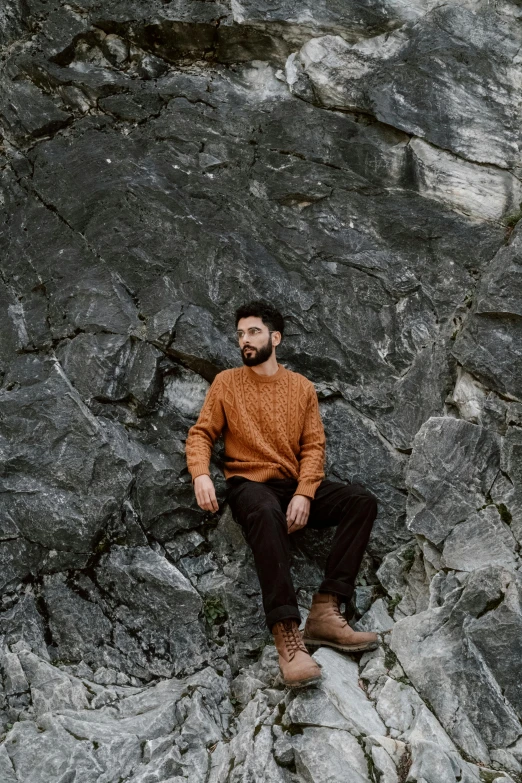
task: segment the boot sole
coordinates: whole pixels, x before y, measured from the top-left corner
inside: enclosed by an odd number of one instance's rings
[[[322,678],[321,675],[304,680],[291,682],[284,681],[285,686],[294,689],[303,688],[320,683]]]
[[[318,648],[322,646],[330,647],[345,652],[350,652],[365,651],[377,649],[379,645],[378,641],[359,644],[345,645],[339,644],[326,640],[303,638],[304,644],[309,647]]]

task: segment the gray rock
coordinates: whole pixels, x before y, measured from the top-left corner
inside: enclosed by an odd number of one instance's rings
[[[385,632],[391,629],[394,625],[394,621],[389,613],[386,605],[382,598],[378,598],[372,605],[369,611],[364,614],[354,625],[354,629],[358,631],[364,631]]]
[[[522,272],[520,258],[520,254],[522,246],[522,232],[515,228],[507,246],[500,249],[493,260],[489,268],[482,278],[478,287],[476,312],[485,315],[489,314],[494,315],[522,315],[522,298],[520,292],[520,285]]]
[[[274,744],[274,757],[278,764],[284,767],[286,766],[290,766],[295,763],[295,755],[293,746],[290,740],[285,737],[279,737]]]
[[[0,771],[2,775],[2,779],[7,783],[18,783],[16,773],[10,758],[4,746],[2,744],[0,747]]]
[[[377,698],[378,694],[384,685],[387,679],[389,668],[386,660],[385,651],[381,645],[374,650],[366,653],[362,656],[360,664],[361,668],[361,680],[367,683],[367,692],[374,701]]]
[[[522,619],[520,579],[518,575],[507,584],[503,595],[496,599],[499,603],[496,607],[492,606],[489,611],[471,621],[468,626],[469,637],[480,652],[486,664],[490,668],[506,699],[512,704],[520,718],[522,718],[522,693],[518,676],[518,667],[520,639],[519,631]]]
[[[431,610],[406,618],[395,624],[391,637],[391,646],[411,681],[424,698],[429,700],[435,713],[452,739],[472,757],[486,762],[489,757],[487,748],[506,747],[519,736],[521,727],[513,705],[504,699],[494,675],[472,638],[472,629],[475,623],[480,627],[489,621],[488,613],[502,601],[513,577],[501,568],[490,568],[473,572],[461,591],[453,591],[441,608]],[[502,655],[512,655],[512,642],[509,635],[502,634]],[[516,614],[509,619],[514,632],[518,622]]]
[[[328,648],[321,648],[313,655],[322,668],[322,677],[321,688],[329,700],[351,725],[352,732],[356,734],[385,734],[385,729],[373,706],[366,696],[359,683],[358,667],[354,661]]]
[[[122,336],[102,334],[95,335],[82,334],[59,348],[57,354],[67,375],[85,400],[95,398],[102,402],[116,402],[130,398],[146,408],[150,406],[159,390],[158,361],[161,355],[159,351],[147,344],[128,340]]]
[[[303,730],[303,734],[295,737],[293,741],[297,773],[304,780],[309,780],[318,783],[322,780],[340,781],[346,778],[347,771],[354,783],[366,783],[370,780],[367,763],[362,750],[354,737],[347,732],[333,731],[323,728],[310,727]]]
[[[6,653],[2,658],[2,666],[4,678],[4,689],[7,696],[23,693],[29,690],[29,686],[18,656],[14,653]]]
[[[0,398],[3,414],[2,425],[7,436],[13,426],[18,426],[17,439],[10,443],[5,464],[23,464],[23,468],[12,474],[4,474],[2,502],[5,513],[22,537],[26,537],[33,544],[38,543],[46,549],[78,554],[90,552],[93,542],[123,499],[131,480],[130,466],[112,446],[100,423],[85,406],[58,363],[49,361],[45,363],[45,380],[11,391],[1,390]]]
[[[263,681],[252,675],[248,670],[244,670],[235,678],[231,684],[231,692],[234,697],[242,706],[246,706],[258,690],[264,686]]]
[[[122,278],[116,274],[112,273],[104,266],[98,265],[82,271],[77,275],[68,277],[66,284],[53,292],[50,298],[50,309],[53,326],[53,336],[58,337],[71,336],[76,333],[83,332],[95,334],[108,333],[125,335],[132,334],[139,335],[142,328],[135,303]]]
[[[28,79],[4,83],[6,87],[0,107],[0,114],[4,126],[16,138],[22,139],[27,136],[38,137],[53,133],[66,126],[72,118],[70,114],[62,110],[59,103],[51,97],[44,94]]]
[[[82,704],[62,701],[57,693],[51,706],[56,714],[44,710],[37,726],[30,721],[16,724],[9,733],[3,746],[16,769],[28,780],[52,780],[57,768],[64,774],[73,774],[74,764],[79,764],[85,780],[111,780],[123,773],[137,781],[177,770],[181,774],[200,774],[208,765],[205,742],[209,745],[219,739],[226,725],[220,717],[219,706],[226,707],[222,684],[215,673],[207,669],[187,681],[167,680],[147,689],[117,688],[107,706],[92,703],[88,709]],[[192,738],[196,726],[205,731],[206,739],[202,744],[197,730],[195,743]],[[35,669],[30,675],[39,678],[39,663],[33,659],[27,662]],[[36,765],[38,778],[33,775],[30,764]],[[103,688],[88,682],[88,688]],[[178,749],[178,744],[184,748],[184,756]],[[54,690],[49,682],[49,696]],[[66,684],[67,677],[62,675],[62,683]],[[77,737],[83,738],[76,748]],[[40,687],[47,687],[44,681],[40,681]],[[83,686],[77,681],[76,688]]]
[[[380,692],[377,703],[377,709],[392,733],[396,732],[411,758],[409,776],[417,775],[421,779],[436,781],[438,775],[440,780],[446,780],[452,783],[461,779],[471,782],[479,779],[472,766],[462,760],[457,749],[435,717],[427,708],[416,692],[411,686],[388,679]]]
[[[455,783],[463,778],[458,760],[446,754],[440,752],[440,748],[437,744],[423,741],[412,744],[412,763],[409,774],[413,779],[425,781],[428,783]],[[481,778],[473,777],[478,782]]]
[[[111,623],[96,600],[97,596],[92,583],[82,580],[83,596],[89,588],[89,600],[81,596],[75,591],[68,588],[62,575],[57,575],[44,579],[44,598],[55,652],[58,659],[77,662],[83,659],[96,667],[107,662],[105,648],[111,637]],[[113,660],[119,662],[117,653]]]
[[[64,709],[79,710],[89,708],[88,690],[79,679],[69,677],[57,668],[40,659],[31,652],[19,653],[19,657],[31,688],[31,697],[36,718],[46,713],[58,712]]]
[[[36,596],[30,587],[21,597],[12,596],[10,601],[8,596],[3,596],[3,610],[0,616],[0,631],[4,644],[13,649],[22,644],[24,649],[30,649],[45,660],[50,660],[45,639],[47,625],[39,611]]]
[[[26,28],[28,13],[28,9],[22,7],[15,2],[7,2],[2,10],[0,21],[0,39],[3,46],[10,43],[25,32]]]
[[[432,564],[423,556],[419,547],[415,542],[407,542],[384,558],[377,572],[378,579],[391,598],[399,617],[422,611],[427,608],[429,600],[429,584],[433,575],[436,571]]]
[[[356,587],[354,597],[357,616],[361,616],[368,611],[375,596],[375,588],[368,586],[359,586],[361,587]]]
[[[442,343],[431,342],[420,348],[410,367],[396,383],[392,392],[388,394],[388,400],[393,406],[393,410],[383,414],[379,426],[381,431],[398,449],[407,450],[411,448],[416,433],[422,424],[431,416],[437,416],[442,411],[444,399],[448,389],[451,385],[451,375],[446,348]],[[422,319],[415,319],[412,328],[412,340],[421,344],[425,341],[426,327]]]
[[[522,386],[517,357],[522,349],[519,317],[522,310],[522,300],[518,282],[520,275],[520,231],[515,231],[509,245],[498,252],[477,291],[477,301],[469,320],[455,342],[454,354],[468,371],[479,378],[487,387],[501,393],[520,397]]]
[[[407,760],[407,749],[405,744],[386,737],[368,737],[365,741],[366,749],[371,755],[373,764],[383,783],[399,783],[399,770],[402,774],[401,768]]]
[[[162,650],[177,674],[185,668],[185,660],[192,668],[198,657],[200,665],[205,652],[205,642],[198,620],[202,605],[200,597],[187,580],[172,563],[146,547],[130,549],[116,546],[100,563],[97,573],[99,584],[110,596],[109,600],[115,604],[115,617],[132,633],[137,633],[146,647]]]
[[[205,540],[197,531],[189,531],[186,533],[181,533],[171,542],[166,543],[165,548],[168,553],[175,561],[192,552]]]
[[[457,523],[471,515],[482,506],[498,471],[500,459],[499,438],[493,433],[479,426],[447,417],[431,418],[416,435],[412,456],[408,467],[407,482],[410,492],[408,504],[408,528],[413,532],[421,534],[435,544],[441,543]]]
[[[487,317],[481,318],[477,316],[470,319],[469,325],[462,333],[455,345],[455,354],[465,367],[475,374],[489,386],[500,392],[520,396],[522,383],[518,368],[520,364],[519,359],[522,348],[522,338],[519,326],[516,320]]]
[[[519,773],[522,771],[522,767],[513,754],[503,749],[491,751],[491,755],[492,761],[495,762],[513,773]]]
[[[516,85],[518,65],[512,58],[516,57],[517,46],[509,18],[486,11],[474,14],[473,9],[451,4],[435,9],[424,17],[422,24],[408,24],[389,35],[378,36],[353,45],[346,43],[342,38],[329,36],[308,41],[299,52],[296,63],[287,64],[287,78],[292,89],[296,70],[300,68],[310,82],[314,97],[324,106],[369,111],[383,122],[424,138],[442,148],[451,150],[464,158],[507,168],[519,162],[515,114],[511,112],[510,97]],[[440,56],[434,60],[431,54],[435,48]],[[466,35],[472,25],[474,37]]]
[[[483,510],[478,512],[456,526],[445,540],[442,558],[443,566],[452,569],[468,571],[482,568],[488,565],[514,566],[516,562],[514,550],[516,542],[508,526],[502,521],[495,506],[488,506]]]
[[[130,549],[116,547],[110,554],[103,557],[97,572],[97,585],[84,576],[69,584],[59,575],[46,578],[44,596],[53,643],[52,653],[55,658],[76,662],[83,659],[95,668],[107,666],[147,680],[154,676],[165,676],[201,666],[205,659],[206,644],[198,618],[201,607],[201,599],[178,569],[164,558],[146,547]],[[85,617],[89,620],[85,628]]]
[[[212,759],[209,779],[214,783],[224,783],[232,771],[232,779],[238,782],[247,779],[258,781],[265,779],[271,783],[283,783],[286,778],[286,773],[280,765],[275,761],[272,753],[273,745],[272,724],[275,716],[264,695],[257,694],[240,715],[236,727],[236,732],[230,743],[224,748],[218,745],[219,753],[216,759]]]
[[[353,728],[353,723],[346,718],[332,702],[324,689],[314,689],[305,690],[290,701],[283,717],[283,723],[285,727],[314,725],[330,729],[349,731]]]
[[[417,0],[405,6],[393,0],[382,2],[371,2],[352,7],[341,2],[297,3],[292,0],[282,0],[275,4],[250,0],[238,0],[232,4],[233,19],[242,25],[255,24],[268,30],[281,24],[283,35],[294,38],[305,35],[309,36],[322,30],[337,31],[348,39],[363,37],[394,28],[405,21],[418,19],[435,4],[429,0]]]
[[[404,734],[412,725],[417,714],[425,708],[421,699],[412,687],[389,678],[388,677],[376,701],[376,709],[388,728],[397,730],[400,734]]]
[[[447,399],[447,403],[457,408],[459,413],[459,417],[476,424],[487,425],[503,434],[506,430],[506,422],[507,408],[506,403],[496,395],[488,391],[484,385],[471,375],[458,367],[457,381],[451,395]]]
[[[497,504],[503,520],[510,524],[513,533],[519,543],[522,538],[522,472],[520,468],[520,456],[522,449],[522,439],[520,427],[514,426],[508,428],[502,444],[501,461],[501,471],[492,489],[492,497]]]
[[[510,173],[501,171],[495,166],[482,166],[479,175],[474,164],[460,159],[455,155],[437,148],[420,139],[413,138],[410,143],[413,173],[419,193],[425,196],[450,205],[454,208],[473,217],[488,220],[500,220],[515,210],[520,201],[522,194],[519,180]]]
[[[357,413],[354,409],[343,402],[334,401],[328,404],[323,403],[321,407],[323,420],[331,438],[327,445],[326,469],[346,481],[362,484],[378,498],[378,517],[374,526],[372,550],[380,554],[390,549],[393,541],[397,543],[409,537],[400,522],[404,509],[404,498],[401,492],[403,485],[403,459],[380,435],[373,423]],[[368,444],[364,451],[360,451],[359,445],[362,439]]]
[[[80,743],[51,716],[47,716],[44,724],[39,727],[27,720],[16,724],[5,739],[5,747],[18,776],[31,783],[36,783],[37,780],[50,782],[56,774],[56,761],[57,747],[60,751],[59,763],[64,773],[75,774],[82,774],[83,779],[89,783],[93,782],[103,773],[103,767],[95,756],[91,743]]]
[[[192,372],[188,372],[179,366],[175,375],[170,375],[166,377],[163,387],[163,402],[166,407],[179,411],[183,415],[192,417],[196,419],[199,413],[209,386],[204,379]]]

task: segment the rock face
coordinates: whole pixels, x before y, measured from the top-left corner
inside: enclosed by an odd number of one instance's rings
[[[0,668],[0,779],[8,783],[182,783],[458,783],[522,782],[522,286],[521,5],[514,0],[448,2],[387,0],[223,0],[219,2],[145,0],[7,0],[0,10],[0,211]],[[236,306],[258,296],[273,300],[287,320],[278,360],[316,385],[327,436],[327,477],[365,484],[379,499],[379,514],[355,594],[355,623],[382,633],[382,648],[356,659],[321,648],[315,655],[324,672],[320,688],[286,693],[263,617],[253,559],[224,501],[221,443],[211,463],[221,510],[212,516],[197,508],[185,460],[185,438],[216,372],[240,364],[232,319]],[[304,615],[321,576],[329,539],[307,530],[292,537],[294,577]]]

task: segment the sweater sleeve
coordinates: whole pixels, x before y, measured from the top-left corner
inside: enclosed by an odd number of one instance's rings
[[[311,385],[308,398],[304,424],[300,439],[299,472],[298,485],[294,494],[306,495],[313,500],[316,491],[324,477],[324,468],[325,446],[326,441],[323,424],[320,414],[316,389]]]
[[[218,373],[208,390],[197,421],[188,431],[185,448],[186,452],[187,466],[192,477],[192,482],[197,476],[205,474],[210,475],[209,465],[213,447],[215,442],[220,435],[226,423],[226,418],[221,395],[222,383]]]

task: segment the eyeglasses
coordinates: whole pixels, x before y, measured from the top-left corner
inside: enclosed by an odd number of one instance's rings
[[[250,337],[256,337],[263,331],[258,327],[252,327],[246,330],[246,334]],[[236,330],[236,336],[239,342],[245,335],[245,332],[242,330]],[[269,330],[269,334],[274,333],[272,332],[276,330]]]

